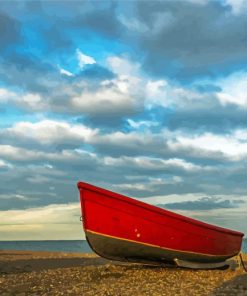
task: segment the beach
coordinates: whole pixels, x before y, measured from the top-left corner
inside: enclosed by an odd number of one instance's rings
[[[110,261],[99,257],[95,254],[77,253],[51,252],[15,251],[0,251],[0,295],[4,296],[17,295],[21,296],[28,295],[100,295],[104,296],[141,295],[208,295],[247,295],[247,275],[242,268],[222,270],[195,270],[167,267],[159,267]],[[243,258],[247,264],[247,258],[246,253]]]

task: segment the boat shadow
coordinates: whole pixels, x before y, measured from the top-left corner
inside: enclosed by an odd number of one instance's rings
[[[241,274],[243,275],[239,275],[230,280],[225,282],[214,290],[210,296],[234,296],[247,295],[247,274]]]

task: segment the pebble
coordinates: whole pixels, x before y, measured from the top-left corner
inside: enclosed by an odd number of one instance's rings
[[[131,295],[140,296],[146,295],[151,296],[174,295],[181,296],[195,295],[202,296],[229,296],[247,296],[247,274],[242,269],[234,270],[220,270],[198,271],[173,268],[165,268],[155,267],[133,264],[126,264],[108,261],[103,262],[101,258],[93,256],[89,257],[85,257],[81,255],[81,266],[62,267],[53,269],[49,266],[39,270],[25,269],[21,270],[21,266],[16,262],[19,268],[18,271],[14,269],[6,274],[0,274],[0,295],[4,296],[17,295],[21,296],[28,295],[55,295],[112,296],[127,296]],[[52,259],[56,258],[67,259],[71,257],[76,258],[71,254],[49,254],[42,254],[36,255],[35,259],[31,256],[26,258],[30,264],[37,258],[50,258],[52,265]],[[15,257],[13,255],[4,260],[7,265],[8,260],[14,261]]]

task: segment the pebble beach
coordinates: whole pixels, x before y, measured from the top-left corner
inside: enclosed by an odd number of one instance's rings
[[[110,261],[99,257],[93,254],[50,252],[16,251],[0,251],[0,295],[5,296],[16,295],[20,296],[31,295],[98,295],[102,296],[143,295],[157,296],[160,295],[196,295],[200,296],[207,295],[227,295],[231,296],[238,295],[247,295],[247,275],[241,267],[235,269],[219,270],[193,270],[169,267],[159,267]],[[247,264],[247,254],[244,255],[245,264]]]

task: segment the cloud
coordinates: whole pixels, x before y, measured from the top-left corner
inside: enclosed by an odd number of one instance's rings
[[[0,159],[0,169],[8,168],[12,166],[11,165],[4,161]]]
[[[247,123],[247,109],[239,108],[241,107],[231,104],[223,105],[217,102],[213,103],[204,99],[205,106],[193,106],[193,108],[178,108],[175,113],[174,111],[167,121],[168,127],[172,130],[183,129],[188,131],[188,133],[194,131],[201,132],[206,131],[217,134],[222,134],[232,132],[236,129],[241,129],[246,127]],[[163,116],[163,121],[166,120]]]
[[[218,83],[222,90],[221,92],[217,93],[217,96],[220,102],[224,105],[228,104],[241,106],[246,108],[247,106],[247,94],[246,96],[247,90],[247,73],[245,72],[237,72],[239,73],[234,73],[226,78],[225,79],[221,79]]]
[[[81,124],[70,124],[64,121],[47,120],[43,120],[35,123],[27,122],[18,122],[11,127],[7,128],[4,130],[0,131],[0,134],[4,137],[10,139],[18,139],[22,142],[28,141],[31,142],[36,142],[43,145],[57,145],[61,144],[66,145],[75,145],[82,144],[87,141],[98,133],[98,129],[91,129]]]
[[[32,200],[36,200],[36,198],[33,198],[25,196],[21,194],[0,194],[0,199],[2,199],[9,200],[9,201],[14,199],[15,200],[28,201]]]
[[[186,162],[185,160],[176,158],[164,159],[155,158],[151,157],[137,157],[133,158],[129,157],[122,157],[118,158],[106,157],[104,161],[106,165],[118,166],[123,168],[127,166],[131,168],[132,172],[135,168],[143,169],[141,170],[148,171],[165,171],[171,169],[175,171],[176,169],[179,170],[190,172],[196,172],[204,169],[206,170],[210,170],[210,167],[206,167],[204,168],[198,165],[196,165],[192,163]]]
[[[119,156],[123,155],[127,156],[150,155],[156,156],[164,158],[191,159],[199,161],[207,159],[208,163],[211,160],[219,162],[242,160],[246,158],[246,143],[244,130],[241,130],[242,140],[238,139],[238,133],[234,131],[227,136],[204,132],[198,132],[193,135],[187,131],[178,130],[172,131],[168,129],[164,129],[152,134],[149,129],[144,131],[116,132],[109,133],[105,135],[99,134],[97,137],[91,138],[90,142],[95,148],[98,153],[110,154],[113,156]]]
[[[79,63],[80,68],[82,68],[86,65],[91,65],[96,63],[95,59],[93,57],[83,54],[78,48],[77,50],[77,56]]]
[[[57,113],[80,115],[87,118],[94,123],[102,123],[107,126],[112,122],[118,123],[122,122],[123,118],[143,111],[143,97],[145,94],[143,90],[143,84],[140,76],[123,75],[117,76],[110,70],[100,65],[96,65],[88,62],[81,72],[74,74],[62,68],[58,69],[54,69],[46,75],[41,70],[37,73],[35,69],[31,67],[25,72],[24,77],[21,73],[13,64],[9,71],[13,74],[9,75],[10,82],[5,76],[4,81],[13,84],[24,84],[25,91],[17,92],[9,91],[6,87],[0,89],[0,101],[6,102],[27,112],[47,112],[47,110]],[[30,78],[34,75],[34,79]],[[35,81],[37,77],[37,85]]]
[[[92,6],[87,10],[83,10],[75,17],[73,17],[71,24],[72,28],[79,29],[85,28],[91,32],[95,32],[106,38],[116,39],[121,37],[124,28],[120,22],[117,17],[116,11],[117,5],[116,3],[106,1],[106,2],[96,3],[92,3],[88,5]]]
[[[83,81],[87,81],[91,83],[92,84],[98,85],[100,83],[105,80],[109,80],[115,78],[115,76],[113,72],[109,70],[109,69],[97,64],[91,64],[93,65],[88,65],[83,68],[82,71],[79,72],[75,78],[75,79],[78,83],[78,84]]]
[[[22,40],[21,35],[21,25],[19,21],[13,18],[9,15],[5,13],[2,11],[0,11],[0,37],[1,35],[0,44],[0,48],[1,52],[6,52],[7,48],[8,48],[9,44],[14,43],[20,42]]]
[[[13,99],[13,101],[17,99],[17,97],[16,93],[13,92],[9,90],[4,88],[0,88],[0,103],[7,103],[8,101],[12,101]]]
[[[107,58],[107,62],[111,70],[115,73],[119,75],[138,76],[139,76],[140,68],[140,64],[135,62],[131,61],[127,58],[116,56],[111,56]]]
[[[152,114],[152,118],[167,126],[170,130],[185,130],[200,133],[204,131],[210,131],[217,134],[220,133],[230,132],[237,128],[243,128],[246,126],[247,110],[245,103],[245,82],[246,78],[245,72],[233,72],[230,76],[212,81],[208,80],[202,81],[195,81],[193,86],[184,87],[173,81],[165,80],[150,80],[146,82],[145,101],[146,111]]]
[[[26,94],[30,93],[42,97],[42,101],[43,105],[38,109],[45,108],[49,108],[47,103],[49,95],[60,85],[66,82],[65,80],[68,79],[65,75],[61,75],[58,69],[49,64],[45,63],[39,63],[39,60],[32,57],[28,58],[24,56],[17,55],[11,56],[10,61],[4,60],[1,64],[1,58],[0,61],[0,78],[2,82],[6,87],[11,88],[21,97]],[[27,102],[22,102],[20,98],[18,101],[19,106],[28,107]],[[37,110],[39,106],[35,107],[34,110]]]
[[[165,75],[182,80],[189,80],[199,76],[217,76],[217,73],[228,72],[232,65],[239,63],[245,63],[246,59],[244,29],[246,22],[245,13],[236,15],[226,6],[221,2],[216,2],[209,1],[202,5],[188,1],[180,2],[173,1],[164,3],[159,2],[153,3],[144,3],[136,2],[137,12],[135,16],[135,22],[138,23],[138,28],[147,28],[148,30],[141,32],[141,30],[136,32],[134,25],[132,32],[134,36],[130,41],[136,40],[140,50],[145,58],[143,62],[144,69],[153,75],[161,77]],[[236,12],[237,5],[231,3]]]
[[[175,185],[175,186],[183,182],[182,178],[177,176],[173,176],[170,178],[153,178],[155,177],[149,178],[148,178],[147,182],[146,180],[138,183],[136,182],[131,183],[129,182],[127,183],[115,184],[111,187],[115,190],[123,192],[145,192],[149,195],[152,194],[157,191],[157,186]],[[133,180],[134,179],[136,177],[132,176]]]
[[[79,94],[71,98],[71,109],[78,114],[78,113],[82,112],[87,115],[93,122],[105,125],[110,125],[114,122],[120,122],[123,118],[140,112],[143,108],[142,96],[143,92],[139,78],[130,76],[122,76],[114,79],[102,81],[96,89],[90,90],[85,89]]]
[[[189,137],[181,135],[177,136],[176,140],[172,140],[168,142],[168,146],[172,149],[180,149],[183,147],[195,149],[205,154],[207,153],[211,154],[216,153],[221,154],[230,160],[235,160],[246,159],[247,153],[246,154],[247,148],[247,143],[246,132],[236,131],[226,136],[218,135],[206,133],[192,137],[190,135]],[[238,135],[242,135],[240,140]]]
[[[168,203],[163,205],[159,204],[158,206],[164,207],[168,209],[188,210],[193,211],[202,210],[209,211],[207,210],[221,209],[225,209],[240,207],[242,203],[243,204],[246,202],[243,200],[228,200],[230,199],[223,200],[219,198],[205,197],[204,197],[194,201],[186,201],[182,202]]]
[[[73,150],[63,149],[62,151],[58,152],[50,152],[39,150],[34,150],[17,147],[9,145],[0,145],[0,156],[7,159],[11,161],[18,162],[26,162],[31,161],[29,162],[34,163],[36,161],[59,161],[68,162],[76,164],[77,163],[79,159],[85,158],[90,159],[90,157],[92,162],[92,158],[96,157],[96,155],[87,151],[84,151],[80,149]]]
[[[69,76],[69,77],[74,76],[74,74],[67,70],[61,68],[60,71],[61,74]]]
[[[226,0],[223,2],[225,5],[229,5],[231,7],[233,14],[238,15],[243,13],[243,15],[246,11],[247,6],[245,1],[243,0]]]

